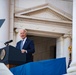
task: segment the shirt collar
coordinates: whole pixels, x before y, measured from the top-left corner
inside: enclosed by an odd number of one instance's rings
[[[23,44],[24,44],[27,38],[27,36],[24,40],[23,38]]]
[[[26,41],[27,37],[22,40],[25,41]]]

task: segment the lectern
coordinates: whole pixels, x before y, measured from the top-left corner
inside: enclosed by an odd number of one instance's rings
[[[10,45],[8,46],[7,46],[3,48],[0,49],[0,62],[1,62],[7,65],[9,64],[10,65],[20,65],[26,63],[26,53],[21,53],[21,51]]]

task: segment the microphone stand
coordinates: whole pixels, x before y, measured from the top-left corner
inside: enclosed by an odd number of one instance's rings
[[[9,46],[9,43],[5,44],[6,45],[6,47]]]
[[[8,41],[4,43],[6,46],[6,47],[9,46],[9,42],[10,43],[14,40],[9,40],[11,41]]]

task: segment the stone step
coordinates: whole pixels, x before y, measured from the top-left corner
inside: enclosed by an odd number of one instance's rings
[[[4,63],[0,63],[0,75],[13,75],[9,69],[8,69]]]
[[[76,75],[76,72],[72,72],[74,73],[63,74],[66,75]]]

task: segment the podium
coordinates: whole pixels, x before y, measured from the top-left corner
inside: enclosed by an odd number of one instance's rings
[[[27,63],[26,62],[26,53],[21,53],[21,51],[10,45],[8,46],[7,46],[3,48],[0,49],[0,62],[1,62],[7,65],[9,68],[13,66],[14,65],[19,65]]]

